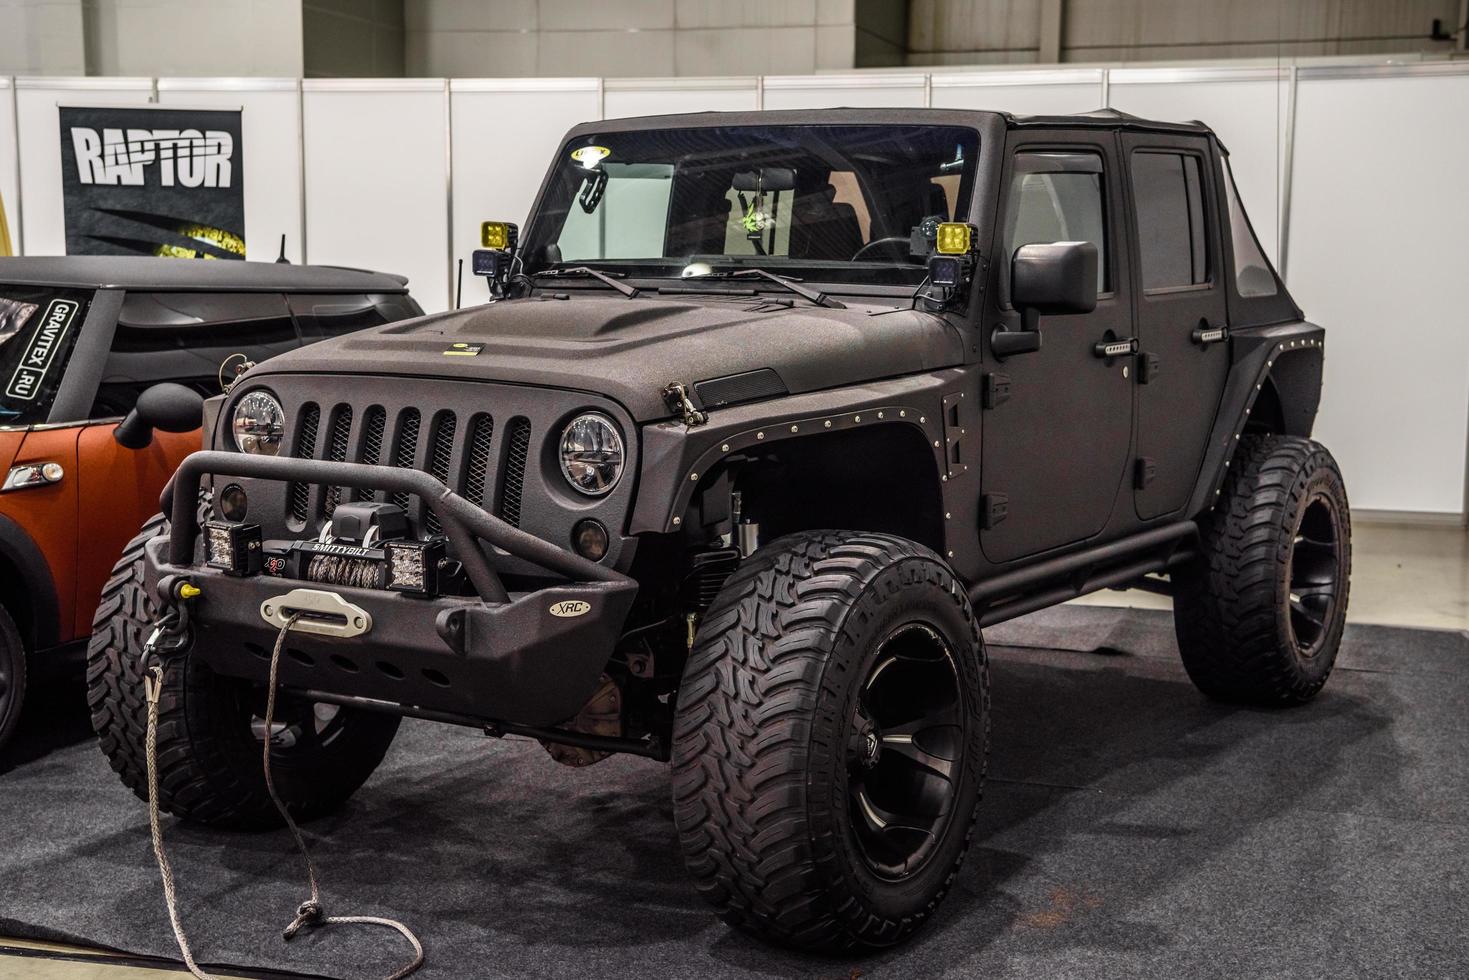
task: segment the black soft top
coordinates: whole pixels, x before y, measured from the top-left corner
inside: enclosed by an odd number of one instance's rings
[[[343,267],[246,261],[167,259],[137,256],[41,256],[0,258],[0,284],[162,291],[242,292],[403,293],[407,292],[407,277]]]
[[[723,126],[852,124],[913,124],[943,126],[967,126],[980,129],[994,127],[1018,128],[1034,126],[1094,128],[1214,135],[1209,127],[1198,121],[1182,123],[1151,120],[1109,108],[1084,113],[1061,115],[1020,115],[998,111],[943,108],[843,108],[825,109],[719,111],[634,117],[589,122],[573,127],[568,138],[597,133],[659,129]]]

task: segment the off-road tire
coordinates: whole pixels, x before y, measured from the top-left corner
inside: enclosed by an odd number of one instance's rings
[[[759,550],[732,575],[703,619],[686,667],[677,705],[672,756],[674,816],[687,866],[698,888],[729,924],[770,941],[801,949],[837,952],[889,946],[903,941],[931,916],[955,878],[970,841],[984,777],[989,735],[988,672],[983,642],[964,589],[944,562],[925,547],[888,535],[819,530],[784,537]],[[927,860],[905,881],[884,880],[869,869],[857,844],[844,761],[847,726],[880,638],[904,621],[930,624],[954,652],[963,726],[952,814]]]
[[[0,748],[4,747],[16,729],[23,709],[27,684],[27,655],[19,632],[7,611],[0,606]]]
[[[1344,628],[1350,577],[1350,514],[1342,478],[1332,455],[1319,443],[1300,437],[1261,435],[1242,438],[1216,508],[1201,522],[1198,559],[1174,571],[1174,613],[1176,634],[1185,670],[1202,693],[1219,700],[1262,705],[1302,704],[1317,695],[1333,668]],[[1327,615],[1308,645],[1299,638],[1292,617],[1292,575],[1298,573],[1297,544],[1307,512],[1314,527],[1329,522],[1338,552],[1329,564],[1338,584]]]
[[[168,663],[160,696],[158,742],[160,807],[180,818],[211,825],[243,829],[270,829],[283,824],[264,783],[260,743],[250,724],[263,700],[263,686],[216,674],[193,654]],[[92,724],[103,752],[122,780],[140,799],[148,799],[145,742],[147,711],[140,654],[155,621],[154,604],[143,583],[143,548],[150,539],[168,532],[168,521],[159,514],[127,546],[103,590],[88,651],[87,684]],[[278,790],[293,816],[305,821],[334,810],[354,793],[382,761],[401,720],[393,715],[342,708],[333,721],[335,735],[304,758],[287,748],[274,750],[272,768]],[[293,700],[284,695],[278,699],[278,711]]]

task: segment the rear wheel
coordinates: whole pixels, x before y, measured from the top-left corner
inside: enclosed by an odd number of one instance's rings
[[[265,786],[261,758],[265,739],[271,742],[272,770],[279,795],[295,818],[310,819],[335,809],[356,791],[380,763],[399,726],[398,716],[312,702],[292,695],[279,695],[273,727],[267,732],[264,725],[265,687],[216,674],[192,654],[168,663],[159,702],[159,804],[166,812],[201,823],[244,828],[270,828],[282,824]],[[93,721],[103,752],[123,782],[142,799],[147,799],[145,740],[147,713],[141,652],[156,615],[143,581],[143,546],[155,536],[167,533],[168,522],[160,514],[128,546],[103,591],[88,654],[88,695]]]
[[[27,683],[27,667],[26,652],[18,630],[6,610],[0,606],[0,749],[8,742],[18,724],[24,701]]]
[[[964,590],[941,559],[920,545],[885,535],[827,531],[800,534],[777,540],[751,557],[728,581],[702,623],[679,692],[673,746],[675,817],[688,867],[698,887],[729,923],[771,940],[806,949],[835,950],[888,946],[904,940],[930,916],[949,888],[967,849],[979,801],[988,744],[988,681],[983,645]]]
[[[1350,513],[1341,474],[1326,447],[1305,438],[1268,435],[1243,438],[1215,510],[1201,524],[1200,557],[1175,573],[1175,627],[1184,666],[1198,689],[1220,700],[1279,705],[1304,703],[1317,694],[1332,671],[1344,629],[1350,578]]]

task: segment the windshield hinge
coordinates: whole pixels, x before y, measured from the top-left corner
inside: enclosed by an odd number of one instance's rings
[[[662,396],[671,408],[675,411],[681,413],[683,421],[686,426],[693,427],[706,424],[708,420],[708,415],[694,406],[689,396],[688,386],[682,383],[676,382],[669,384],[662,389]]]

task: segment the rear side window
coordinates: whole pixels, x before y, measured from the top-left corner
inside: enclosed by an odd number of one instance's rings
[[[1030,152],[1016,154],[1006,207],[1004,255],[1008,264],[1017,248],[1027,244],[1062,242],[1092,242],[1098,250],[1099,292],[1111,291],[1101,155],[1085,152]]]
[[[1239,295],[1245,298],[1274,296],[1278,291],[1276,278],[1265,257],[1242,206],[1231,168],[1225,159],[1223,183],[1229,215],[1236,284]]]
[[[46,422],[92,299],[92,292],[29,286],[7,286],[0,283],[0,425],[28,425]]]
[[[1142,283],[1145,291],[1205,284],[1209,281],[1207,240],[1201,162],[1199,157],[1189,154],[1138,150],[1131,157],[1131,178],[1135,203]]]

